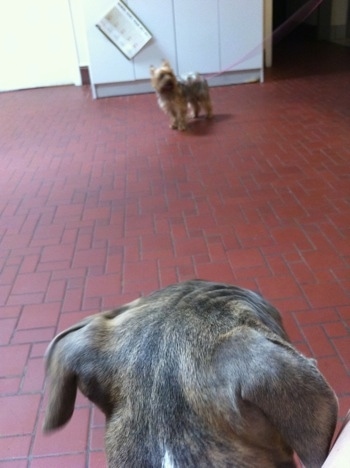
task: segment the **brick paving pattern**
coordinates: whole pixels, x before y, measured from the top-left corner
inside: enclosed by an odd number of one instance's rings
[[[64,430],[47,437],[40,432],[45,404],[43,355],[48,342],[59,331],[92,313],[115,306],[172,283],[197,277],[233,283],[259,291],[281,311],[290,337],[299,350],[317,359],[319,366],[339,396],[340,420],[350,406],[350,95],[350,49],[313,43],[285,50],[263,84],[251,84],[211,89],[216,117],[211,124],[201,119],[191,125],[187,133],[171,131],[152,94],[92,101],[89,87],[61,87],[0,94],[0,165],[1,175],[0,224],[0,465],[4,468],[102,467],[105,463],[103,448],[103,416],[79,395],[74,416]]]

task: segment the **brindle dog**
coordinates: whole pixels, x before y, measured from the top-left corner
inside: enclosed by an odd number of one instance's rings
[[[307,468],[320,468],[327,455],[337,419],[337,400],[333,391],[318,370],[314,361],[301,355],[289,342],[278,311],[256,293],[230,285],[195,280],[173,285],[111,311],[89,317],[56,336],[47,350],[47,372],[50,382],[50,391],[44,426],[46,432],[57,429],[69,421],[74,410],[77,388],[103,411],[106,417],[106,451],[109,467],[186,467],[291,468],[296,466],[293,460],[294,450]]]

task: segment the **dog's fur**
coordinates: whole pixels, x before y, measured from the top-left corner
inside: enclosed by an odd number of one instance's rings
[[[168,61],[164,61],[159,68],[150,67],[151,83],[156,92],[159,106],[171,119],[170,128],[185,131],[187,127],[188,111],[188,105],[192,110],[193,116],[197,118],[202,107],[208,119],[212,118],[212,105],[210,97],[208,83],[202,76],[197,73],[190,73],[179,78],[176,77]]]
[[[68,422],[73,413],[77,387],[106,414],[106,450],[109,467],[187,467],[294,468],[293,451],[297,453],[306,467],[319,468],[327,456],[337,417],[337,402],[335,394],[317,369],[314,361],[303,356],[292,347],[284,330],[278,311],[255,293],[230,285],[195,280],[168,287],[111,311],[89,317],[55,337],[47,351],[47,371],[51,384],[44,425],[45,432],[56,429]]]

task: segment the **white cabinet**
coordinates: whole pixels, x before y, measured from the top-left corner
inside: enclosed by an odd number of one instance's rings
[[[173,16],[173,0],[130,0],[125,2],[143,23],[151,33],[154,38],[145,47],[133,60],[134,66],[135,79],[149,79],[149,69],[150,65],[157,66],[161,59],[166,58],[172,64],[176,59],[176,53],[175,36]]]
[[[202,73],[212,73],[220,70],[220,35],[219,12],[218,5],[222,4],[222,0],[174,0],[174,17],[176,36],[176,45],[179,71],[182,73],[189,71],[198,71]],[[231,2],[235,4],[235,0]]]
[[[125,0],[125,2],[152,34],[153,38],[132,60],[128,60],[94,25],[114,6],[113,0],[84,0],[89,54],[89,67],[94,97],[141,93],[151,91],[149,76],[149,65],[157,66],[164,58],[170,62],[177,73],[196,71],[214,76],[210,77],[210,85],[230,84],[262,80],[263,72],[263,0]]]

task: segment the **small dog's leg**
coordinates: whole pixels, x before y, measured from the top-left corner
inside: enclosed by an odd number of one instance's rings
[[[169,128],[177,130],[175,129],[178,129],[178,126],[176,116],[174,116],[171,120],[169,127]]]
[[[191,103],[193,110],[193,114],[195,118],[198,118],[200,110],[200,106],[198,102],[197,103],[196,101]]]
[[[186,120],[184,119],[179,119],[177,127],[177,129],[181,131],[185,131],[187,129]]]
[[[206,117],[208,119],[212,119],[213,117],[213,112],[212,105],[210,100],[207,100],[203,105],[205,109]]]
[[[183,103],[178,103],[177,116],[177,126],[178,130],[183,131],[187,129],[187,103],[185,102],[181,102]]]
[[[169,106],[166,111],[168,115],[170,118],[170,123],[169,128],[176,130],[178,129],[179,124],[179,120],[177,110],[173,106]]]

